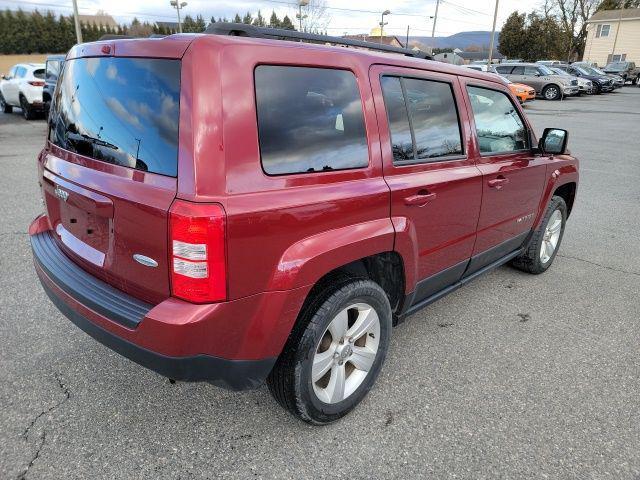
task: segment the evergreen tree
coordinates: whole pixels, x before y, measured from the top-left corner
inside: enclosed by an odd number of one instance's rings
[[[236,13],[234,18],[233,21],[235,23],[242,23],[242,19],[238,13]]]
[[[194,25],[194,33],[201,33],[205,31],[206,27],[206,23],[202,15],[197,15]]]
[[[252,24],[252,20],[253,20],[251,15],[250,12],[247,12],[244,16],[242,20],[242,23],[247,24]]]
[[[289,30],[296,30],[296,29],[290,18],[286,15],[285,15],[281,22],[280,27],[281,28]]]
[[[256,18],[254,19],[253,24],[255,26],[263,27],[266,26],[266,22],[264,18],[261,14],[261,11],[259,10]]]
[[[501,30],[500,35],[498,49],[504,55],[509,58],[522,58],[526,50],[529,39],[526,38],[526,14],[521,14],[516,10],[506,20]]]
[[[281,22],[277,15],[276,14],[273,10],[270,18],[269,25],[272,28],[281,28]]]

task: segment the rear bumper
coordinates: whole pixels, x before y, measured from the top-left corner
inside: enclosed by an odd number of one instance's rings
[[[267,331],[260,312],[269,318],[279,315],[276,320],[295,320],[294,310],[281,311],[286,302],[281,301],[279,291],[271,295],[264,294],[233,302],[211,305],[194,305],[171,298],[155,306],[148,305],[90,275],[75,264],[61,249],[53,239],[51,231],[32,226],[30,239],[37,273],[46,293],[59,310],[77,326],[101,343],[127,358],[162,375],[178,380],[191,381],[205,381],[234,391],[255,388],[263,383],[277,359],[277,354],[265,355],[268,350],[280,352],[291,325]],[[212,352],[223,352],[230,356],[219,356]]]

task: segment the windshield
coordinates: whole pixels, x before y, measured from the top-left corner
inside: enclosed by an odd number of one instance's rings
[[[620,71],[622,71],[626,69],[626,62],[614,62],[606,65],[605,70]]]
[[[576,70],[582,74],[585,75],[593,75],[593,72],[591,71],[587,67],[581,66],[574,66],[575,70]]]
[[[590,69],[594,74],[599,75],[606,75],[606,73],[598,68],[596,67],[590,67]]]
[[[554,75],[554,72],[546,66],[544,65],[538,65],[538,68],[540,72],[544,75]]]
[[[508,84],[512,84],[513,82],[506,77],[502,75],[498,74],[497,74],[504,82]]]
[[[136,58],[109,58],[82,58],[68,61],[64,67],[51,109],[49,141],[63,149],[105,162],[150,172],[173,176],[177,176],[178,136],[180,84],[180,60]]]
[[[552,72],[557,75],[561,75],[564,76],[568,73],[558,68],[551,68]]]

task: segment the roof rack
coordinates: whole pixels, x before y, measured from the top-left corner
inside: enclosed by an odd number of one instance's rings
[[[262,38],[297,41],[311,43],[343,45],[343,46],[363,48],[378,51],[401,54],[406,56],[425,59],[432,60],[431,56],[425,52],[412,50],[379,43],[369,42],[339,37],[307,33],[294,30],[289,30],[264,27],[259,27],[252,25],[239,23],[217,22],[209,25],[204,32],[210,34]]]

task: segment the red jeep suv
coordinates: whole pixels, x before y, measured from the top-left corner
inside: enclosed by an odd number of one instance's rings
[[[318,425],[334,421],[355,408],[375,382],[387,354],[392,325],[485,272],[507,262],[529,273],[544,273],[555,259],[576,194],[579,162],[566,152],[567,131],[548,128],[539,142],[509,87],[495,76],[419,58],[407,50],[349,40],[231,24],[215,25],[205,34],[146,39],[114,39],[75,46],[67,56],[51,106],[47,143],[38,158],[39,180],[46,211],[28,228],[36,271],[48,296],[72,322],[103,344],[134,361],[172,379],[207,382],[237,390],[257,387],[266,381],[276,400],[299,418]]]

